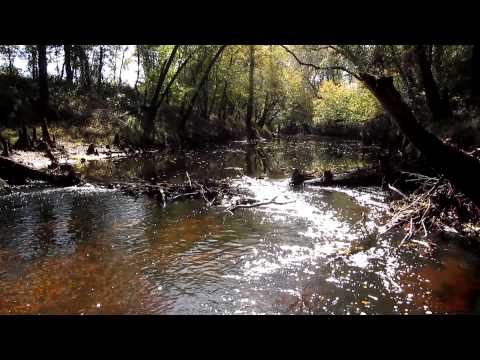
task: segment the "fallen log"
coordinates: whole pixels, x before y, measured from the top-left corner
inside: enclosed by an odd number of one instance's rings
[[[57,186],[69,186],[81,184],[81,176],[71,169],[68,170],[61,173],[49,172],[40,171],[14,161],[0,155],[0,177],[7,181],[10,184],[16,185],[25,183],[27,179],[34,180],[44,181]]]
[[[304,186],[335,186],[356,187],[379,186],[383,184],[384,175],[374,168],[362,168],[345,173],[335,174],[326,171],[322,177],[303,181]],[[298,175],[295,180],[298,182]]]

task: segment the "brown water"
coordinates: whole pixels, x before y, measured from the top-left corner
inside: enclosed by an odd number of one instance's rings
[[[254,149],[242,143],[195,152],[162,154],[146,160],[127,159],[107,162],[91,162],[79,168],[91,184],[80,188],[51,189],[36,185],[21,187],[14,194],[0,198],[0,314],[291,314],[304,313],[327,314],[388,314],[479,313],[478,301],[480,258],[451,242],[441,241],[431,248],[416,243],[397,249],[403,233],[399,231],[375,238],[370,236],[381,222],[386,206],[384,195],[379,189],[344,190],[323,188],[296,190],[289,189],[288,180],[292,167],[348,169],[369,164],[369,156],[363,156],[357,143],[299,139],[287,142],[283,140],[263,143]],[[223,207],[205,209],[202,202],[192,200],[175,203],[166,207],[148,198],[133,199],[114,190],[106,190],[94,185],[101,181],[155,178],[183,182],[186,169],[192,178],[231,176],[241,189],[259,200],[268,200],[279,194],[278,200],[296,201],[287,204],[237,210],[234,215],[226,213]],[[368,219],[362,223],[362,214]]]

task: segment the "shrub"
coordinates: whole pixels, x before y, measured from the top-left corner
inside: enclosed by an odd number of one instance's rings
[[[359,84],[355,83],[351,86],[336,84],[332,81],[325,81],[320,85],[319,94],[321,98],[314,101],[314,115],[313,119],[314,125],[319,126],[350,125],[359,125],[367,120],[375,117],[381,112],[380,107],[377,101],[369,91]]]

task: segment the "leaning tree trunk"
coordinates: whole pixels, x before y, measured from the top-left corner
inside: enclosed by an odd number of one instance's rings
[[[170,54],[169,58],[163,63],[161,72],[158,79],[154,93],[148,105],[145,106],[145,108],[142,120],[143,135],[142,136],[142,142],[149,145],[153,143],[155,124],[156,115],[160,105],[159,96],[160,98],[160,92],[162,88],[166,78],[169,70],[177,52],[179,45],[175,45]],[[119,81],[121,79],[119,76]],[[123,57],[122,62],[123,64]],[[163,95],[162,100],[163,102]]]
[[[48,77],[47,68],[46,45],[37,45],[38,59],[39,77],[38,77],[40,97],[39,101],[40,103],[40,113],[42,132],[42,137],[49,145],[53,145],[48,129],[47,123],[47,119],[49,112],[49,100]]]
[[[247,106],[246,119],[246,130],[248,142],[254,139],[254,134],[252,124],[253,107],[254,97],[254,79],[255,57],[255,53],[254,45],[250,45],[249,50],[250,57],[249,72],[249,94]]]
[[[187,108],[184,113],[179,123],[178,129],[179,135],[184,139],[186,135],[186,124],[191,115],[195,103],[200,91],[204,84],[207,80],[210,72],[213,66],[227,45],[222,45],[217,51],[212,59],[208,65],[206,70],[198,84],[195,89],[192,97]]]
[[[427,56],[425,46],[417,45],[414,50],[420,75],[423,85],[425,92],[427,104],[432,114],[433,120],[439,120],[449,116],[448,112],[444,111],[447,108],[442,104],[442,100],[438,88],[437,84],[433,76],[431,68],[431,64]]]
[[[462,192],[471,199],[476,206],[480,208],[480,195],[479,186],[480,162],[478,159],[442,142],[441,140],[421,126],[394,86],[392,77],[387,77],[377,78],[369,74],[361,74],[360,78],[375,96],[397,124],[404,134],[412,143],[427,159],[432,167],[446,178]]]

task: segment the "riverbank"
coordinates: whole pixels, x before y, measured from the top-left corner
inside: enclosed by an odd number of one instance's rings
[[[61,140],[57,142],[56,147],[52,149],[52,153],[58,161],[59,163],[64,164],[66,163],[72,165],[79,164],[86,161],[106,160],[113,158],[125,157],[129,155],[120,149],[120,148],[108,145],[95,145],[95,148],[98,152],[98,154],[91,154],[87,155],[87,151],[90,145],[91,144],[81,144]],[[47,169],[52,162],[45,152],[37,151],[31,151],[11,150],[9,158],[14,161],[37,170]]]

